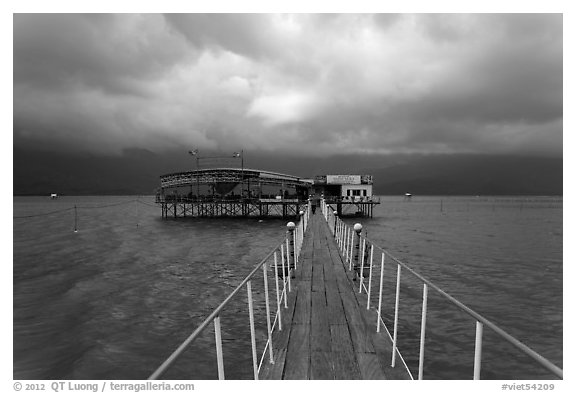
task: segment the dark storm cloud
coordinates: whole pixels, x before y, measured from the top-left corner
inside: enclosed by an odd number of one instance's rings
[[[15,15],[14,20],[14,136],[19,143],[39,141],[94,150],[119,151],[130,146],[156,150],[190,145],[206,149],[300,150],[309,154],[327,155],[336,151],[371,152],[562,154],[562,15],[459,15],[383,15],[270,15],[266,14],[72,15]]]
[[[257,58],[266,56],[270,53],[276,52],[279,48],[270,40],[269,33],[273,31],[273,26],[268,19],[256,14],[245,14],[241,16],[233,14],[168,14],[164,17],[174,30],[182,34],[195,46],[202,48],[209,48],[227,50],[245,56]]]
[[[14,18],[14,55],[15,59],[14,78],[16,84],[25,84],[48,88],[69,87],[74,84],[84,84],[88,87],[112,89],[114,93],[120,87],[128,85],[131,80],[140,81],[144,78],[152,78],[161,76],[165,69],[175,63],[184,60],[186,51],[181,41],[161,33],[165,30],[164,22],[160,16],[123,16],[103,14],[78,15],[70,14],[17,14]]]

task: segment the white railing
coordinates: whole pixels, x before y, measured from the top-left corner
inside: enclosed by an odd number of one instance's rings
[[[297,224],[290,222],[287,226],[286,237],[263,258],[235,289],[228,296],[196,329],[150,376],[152,380],[160,378],[200,335],[204,331],[213,323],[214,328],[218,375],[221,380],[225,379],[224,360],[224,349],[222,344],[221,321],[220,316],[232,300],[240,296],[241,289],[246,288],[247,296],[247,311],[251,335],[252,364],[254,379],[258,379],[259,372],[268,352],[268,362],[274,364],[274,350],[272,335],[275,330],[282,331],[282,309],[288,307],[288,297],[291,291],[291,276],[298,267],[299,254],[310,217],[310,201],[307,208],[300,212],[300,217]],[[267,339],[264,343],[260,343],[261,351],[261,356],[258,360],[258,345],[255,332],[255,323],[254,302],[252,284],[258,278],[259,272],[263,281],[266,312]],[[274,291],[269,288],[268,274],[271,269],[274,273],[276,302],[275,306],[271,306],[270,293]]]
[[[363,234],[361,224],[355,224],[353,228],[347,224],[340,218],[329,204],[321,200],[321,210],[331,231],[335,238],[342,256],[350,271],[354,269],[358,277],[358,290],[367,294],[367,309],[371,309],[371,295],[373,276],[373,271],[378,269],[377,262],[378,258],[374,259],[374,253],[379,252],[381,256],[379,265],[380,271],[378,283],[379,289],[377,311],[376,331],[380,333],[381,325],[385,328],[392,341],[391,367],[395,366],[397,356],[399,356],[404,366],[411,375],[410,371],[400,354],[397,347],[398,337],[398,325],[401,279],[402,271],[407,272],[423,285],[422,294],[422,306],[418,371],[418,380],[423,378],[426,326],[429,288],[457,307],[459,311],[472,317],[476,321],[473,379],[481,379],[483,330],[486,326],[496,333],[498,337],[504,340],[534,360],[539,365],[557,377],[563,378],[563,370],[506,332],[501,328],[451,296],[424,277],[393,256],[387,251],[376,245]],[[393,337],[382,318],[382,297],[385,261],[389,261],[397,266],[396,273],[396,287],[393,329]]]

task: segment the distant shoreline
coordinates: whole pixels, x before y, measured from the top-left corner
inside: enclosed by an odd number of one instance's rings
[[[563,197],[563,194],[430,194],[420,193],[418,194],[413,194],[411,198],[422,197]],[[58,194],[58,198],[65,197],[92,196],[102,197],[105,196],[114,197],[133,196],[148,197],[155,197],[155,194]],[[13,194],[13,197],[45,197],[50,198],[50,194]],[[403,197],[406,195],[395,193],[393,194],[375,194],[375,196],[386,197],[394,196]]]

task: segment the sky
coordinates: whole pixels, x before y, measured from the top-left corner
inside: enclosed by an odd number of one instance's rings
[[[338,154],[489,154],[563,158],[563,16],[559,14],[134,14],[14,14],[13,23],[13,147],[59,152],[86,152],[97,155],[121,155],[128,149],[142,149],[159,154],[180,150],[233,152],[241,149],[268,154],[328,157]]]

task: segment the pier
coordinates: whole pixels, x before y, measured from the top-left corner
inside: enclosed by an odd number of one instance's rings
[[[206,217],[251,217],[264,218],[268,217],[297,218],[300,211],[305,208],[310,197],[317,204],[322,197],[327,203],[333,204],[339,216],[354,216],[373,217],[374,207],[380,203],[380,199],[372,195],[372,175],[337,175],[317,176],[315,180],[256,169],[243,168],[213,168],[166,174],[160,177],[160,187],[157,191],[156,202],[160,205],[163,218]]]
[[[283,330],[276,333],[273,338],[276,353],[274,364],[267,363],[260,374],[260,379],[342,379],[346,380],[359,379],[412,379],[404,366],[390,367],[392,344],[386,333],[376,331],[375,323],[378,315],[372,310],[366,310],[366,300],[361,298],[353,284],[353,272],[349,271],[338,250],[338,246],[335,241],[322,214],[311,215],[309,228],[301,250],[299,266],[292,281],[292,297],[282,316],[284,323]]]
[[[300,211],[308,204],[309,190],[312,185],[312,181],[289,175],[260,170],[241,168],[211,168],[185,172],[174,173],[161,176],[161,186],[156,196],[156,203],[160,204],[163,218],[204,217],[254,217],[263,218],[268,217],[297,218]]]
[[[293,379],[345,380],[360,379],[425,379],[426,332],[439,326],[427,326],[428,304],[428,292],[433,291],[447,306],[454,307],[470,320],[470,328],[475,330],[472,353],[464,354],[474,361],[469,370],[471,379],[481,379],[482,373],[484,330],[490,330],[499,341],[549,373],[552,378],[563,379],[563,370],[483,316],[463,304],[366,237],[360,224],[352,226],[345,223],[330,204],[322,200],[316,214],[311,214],[311,202],[307,204],[296,223],[288,222],[286,237],[265,256],[233,291],[223,301],[178,347],[148,378],[159,379],[190,346],[204,332],[213,327],[218,379],[226,379],[224,364],[226,349],[222,339],[222,325],[226,325],[224,312],[232,301],[241,297],[247,300],[246,319],[250,326],[252,362],[244,365],[247,369],[252,369],[254,379],[288,380]],[[401,289],[406,287],[417,293],[421,287],[422,302],[417,311],[421,313],[419,337],[417,370],[411,370],[404,361],[398,341]],[[395,301],[383,303],[383,285],[385,276],[395,280]],[[265,318],[265,333],[256,334],[255,317]],[[265,304],[265,315],[255,313],[255,304]],[[385,322],[383,318],[385,310],[393,314],[393,321]]]

